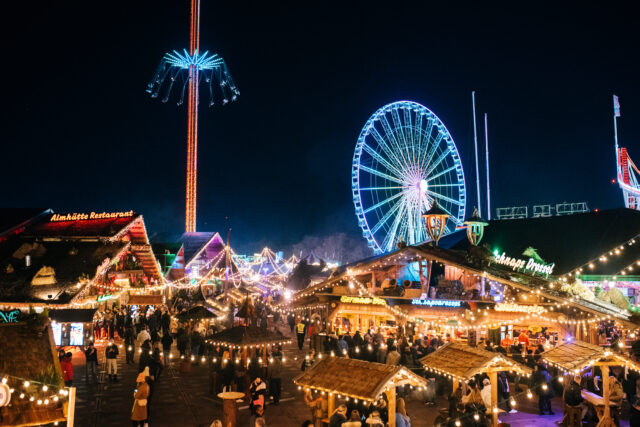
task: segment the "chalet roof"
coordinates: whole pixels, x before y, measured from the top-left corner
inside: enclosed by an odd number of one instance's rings
[[[0,208],[0,236],[4,236],[13,232],[22,229],[46,215],[52,213],[51,209],[37,208]]]
[[[213,335],[208,339],[215,345],[235,348],[242,347],[260,347],[267,345],[284,344],[290,340],[281,333],[270,330],[252,326],[245,326],[244,325],[231,327]]]
[[[49,310],[49,318],[53,321],[61,323],[75,323],[88,323],[93,322],[95,314],[97,310],[95,309],[61,309],[59,310]]]
[[[66,239],[81,238],[110,238],[115,236],[130,224],[141,216],[137,214],[130,215],[132,216],[113,218],[60,221],[43,221],[29,228],[25,231],[25,235],[41,238],[62,238]],[[52,214],[51,217],[58,214]]]
[[[598,362],[610,362],[611,364],[628,365],[636,370],[640,370],[640,366],[636,364],[630,359],[623,355],[602,347],[577,340],[562,344],[541,354],[542,358],[550,364],[566,371],[571,371],[580,370],[591,363]]]
[[[640,211],[621,208],[616,209],[570,215],[508,220],[490,220],[488,226],[484,228],[484,236],[481,245],[487,245],[492,251],[497,249],[512,257],[519,257],[527,247],[535,248],[540,256],[548,263],[555,263],[554,274],[559,275],[565,274],[590,262],[632,240],[640,235]],[[606,275],[616,275],[625,267],[640,259],[640,244],[628,246],[619,254],[609,257],[607,263],[595,263],[593,269],[584,270],[583,274]],[[466,249],[471,244],[464,237],[452,248],[457,249]]]
[[[610,315],[626,321],[632,317],[630,313],[604,301],[596,300],[587,300],[575,297],[567,302],[567,295],[556,289],[548,289],[548,281],[544,277],[521,273],[501,266],[491,261],[489,251],[483,248],[475,247],[470,249],[471,253],[464,250],[445,249],[441,247],[435,247],[427,243],[414,246],[410,246],[379,256],[352,263],[344,269],[338,270],[328,279],[298,291],[293,297],[294,301],[304,299],[324,290],[336,282],[349,279],[349,275],[369,274],[372,269],[382,269],[386,266],[407,264],[426,257],[442,263],[463,269],[468,272],[476,274],[482,274],[491,280],[498,281],[510,287],[526,291],[534,290],[541,296],[557,302],[567,303],[572,306],[597,315]],[[489,257],[482,260],[485,255]]]
[[[41,318],[35,321],[0,324],[0,342],[13,344],[0,346],[0,376],[8,376],[7,386],[22,390],[28,394],[36,392],[36,381],[45,382],[54,396],[64,385],[62,378],[62,372],[55,348],[53,336],[49,320]],[[62,409],[63,399],[56,403],[52,402],[48,405],[37,405],[37,401],[31,402],[27,399],[19,399],[15,395],[10,406],[0,407],[0,425],[41,425],[65,420]],[[22,385],[24,380],[29,380],[32,384],[27,390]]]
[[[128,246],[127,242],[43,241],[39,242],[22,236],[16,236],[0,244],[0,302],[33,302],[66,303],[82,288],[77,286],[81,279],[89,280],[93,279],[99,266],[108,258],[112,259]],[[26,265],[26,255],[30,256],[30,266]]]
[[[332,392],[354,398],[375,401],[386,388],[394,387],[408,383],[418,387],[426,386],[426,379],[415,374],[405,367],[396,365],[389,365],[341,357],[326,357],[293,379],[294,383],[304,388],[312,388],[327,392]]]
[[[200,305],[190,307],[190,308],[180,313],[176,316],[182,321],[197,319],[210,319],[218,317],[212,310]]]
[[[222,248],[224,247],[224,243],[217,232],[189,232],[183,234],[181,239],[184,250],[185,265],[188,265],[198,253],[211,243],[213,238],[217,235],[217,239],[222,244]]]
[[[472,347],[460,342],[451,342],[442,346],[435,351],[421,358],[420,361],[426,368],[443,374],[450,375],[462,380],[467,380],[477,374],[485,372],[491,368],[498,368],[503,367],[503,370],[515,370],[523,374],[527,375],[531,373],[531,369],[528,367],[505,357],[500,353],[491,352],[477,347]]]
[[[131,294],[127,302],[127,305],[162,305],[164,302],[162,295],[141,295]]]

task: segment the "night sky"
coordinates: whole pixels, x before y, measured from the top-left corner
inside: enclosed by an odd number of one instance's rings
[[[620,142],[640,162],[640,98],[637,14],[616,3],[574,7],[515,2],[506,7],[469,6],[443,7],[450,2],[292,2],[202,1],[201,48],[222,54],[241,93],[238,102],[208,109],[202,101],[200,114],[198,230],[224,230],[225,216],[232,217],[234,247],[250,252],[267,243],[278,248],[298,242],[306,235],[359,234],[351,199],[350,172],[354,145],[364,123],[377,108],[402,98],[423,103],[442,119],[457,143],[465,170],[469,212],[476,205],[470,91],[476,90],[479,117],[488,112],[493,207],[580,201],[601,209],[623,206],[621,191],[610,180],[615,177],[611,95],[616,92],[621,102]],[[50,207],[59,212],[134,210],[144,214],[150,234],[179,235],[184,228],[184,192],[186,145],[186,107],[151,99],[144,90],[165,51],[188,47],[188,1],[60,2],[30,1],[5,4],[1,28],[4,51],[2,73],[3,205],[14,207]]]

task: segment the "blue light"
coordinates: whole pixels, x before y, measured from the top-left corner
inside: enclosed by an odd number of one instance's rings
[[[412,305],[418,305],[427,306],[434,307],[432,306],[441,307],[461,307],[461,301],[457,300],[444,300],[422,299],[412,299]]]
[[[222,57],[207,51],[201,54],[198,50],[191,56],[187,50],[180,52],[175,50],[164,55],[153,78],[147,87],[147,91],[155,99],[163,92],[162,102],[168,102],[174,85],[178,81],[178,99],[177,104],[181,105],[184,101],[185,94],[191,78],[190,71],[192,67],[196,69],[198,86],[202,81],[208,86],[209,98],[209,106],[214,105],[214,93],[220,93],[222,105],[226,105],[230,101],[235,101],[240,94]],[[218,88],[214,90],[214,86]]]
[[[182,54],[175,50],[172,52],[165,54],[164,60],[171,65],[185,69],[189,69],[190,66],[194,65],[200,70],[211,70],[224,64],[223,58],[216,54],[210,54],[207,50],[201,55],[197,50],[193,56],[189,55],[188,51],[184,49]]]

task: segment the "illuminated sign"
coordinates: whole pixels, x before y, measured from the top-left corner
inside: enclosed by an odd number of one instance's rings
[[[83,339],[84,327],[83,323],[71,323],[70,328],[70,346],[83,346]]]
[[[15,310],[7,311],[0,311],[0,322],[3,323],[17,323],[21,312],[17,309],[13,309]]]
[[[130,217],[134,216],[134,212],[132,209],[131,211],[121,212],[102,212],[100,213],[92,212],[88,214],[84,213],[71,213],[60,215],[62,214],[54,214],[49,221],[54,222],[68,221],[87,220],[105,219],[116,218],[123,218]]]
[[[380,298],[372,297],[374,298],[366,297],[343,296],[340,299],[341,302],[346,303],[367,304],[382,305],[386,305],[386,301]]]
[[[111,294],[107,294],[103,295],[98,295],[97,298],[97,302],[102,302],[113,298],[115,297]]]
[[[513,269],[513,271],[520,270],[527,272],[531,272],[549,275],[552,274],[555,264],[556,263],[548,264],[538,263],[534,258],[530,257],[527,261],[520,259],[506,256],[504,252],[501,254],[496,250],[494,253],[494,259],[497,264],[504,265]]]
[[[461,307],[461,301],[457,300],[444,300],[422,299],[412,299],[412,305],[417,305],[433,307]]]
[[[496,304],[494,308],[496,311],[513,312],[530,313],[534,313],[539,314],[546,311],[544,307],[536,305],[523,305],[511,303],[499,303],[501,304]]]
[[[61,345],[62,330],[62,326],[60,323],[54,322],[53,322],[51,326],[52,326],[53,335],[54,337],[54,341],[57,346]]]

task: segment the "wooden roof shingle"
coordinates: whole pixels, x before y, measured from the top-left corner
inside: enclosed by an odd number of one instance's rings
[[[623,355],[596,345],[577,340],[573,341],[559,345],[553,349],[546,351],[542,354],[542,358],[548,363],[566,371],[571,371],[580,370],[586,366],[596,362],[605,362],[608,364],[624,366],[626,365],[638,371],[640,367],[631,360]]]
[[[515,370],[526,375],[531,374],[531,369],[526,366],[512,360],[505,358],[502,354],[488,351],[477,347],[472,347],[460,342],[452,342],[442,346],[435,351],[421,358],[420,362],[428,369],[464,380],[469,379],[475,375],[486,371],[491,368],[505,368],[502,370]]]
[[[311,368],[294,378],[294,383],[304,388],[311,388],[366,400],[376,400],[385,389],[403,384],[409,383],[415,386],[426,386],[426,380],[412,372],[403,366],[389,365],[341,357],[327,357],[318,362]]]

